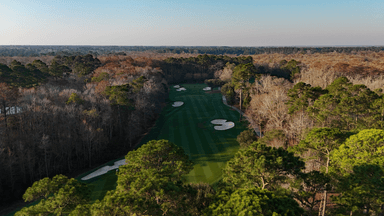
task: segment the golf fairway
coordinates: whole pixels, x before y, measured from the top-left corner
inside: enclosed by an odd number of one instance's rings
[[[180,86],[187,89],[184,91],[178,91],[174,88],[170,88],[170,103],[165,107],[155,125],[141,143],[142,144],[155,139],[165,139],[170,141],[183,148],[185,152],[195,164],[193,169],[186,177],[187,182],[198,182],[213,183],[220,179],[222,174],[222,169],[227,161],[232,158],[239,148],[236,138],[240,133],[246,129],[247,122],[239,122],[239,113],[224,105],[222,101],[222,95],[219,93],[210,94],[203,90],[206,84],[183,84]],[[215,119],[224,119],[235,123],[235,127],[227,130],[219,131],[214,129],[215,125],[210,122]],[[172,107],[173,101],[181,101],[185,103],[179,107]]]

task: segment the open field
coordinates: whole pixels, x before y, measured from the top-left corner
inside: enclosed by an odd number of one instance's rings
[[[236,138],[239,133],[246,129],[248,122],[239,122],[239,113],[224,105],[222,101],[222,95],[219,93],[207,93],[202,89],[207,86],[204,84],[184,84],[180,86],[187,88],[186,91],[178,91],[171,86],[169,102],[158,119],[155,125],[151,130],[142,140],[138,147],[153,139],[166,139],[182,147],[191,160],[195,162],[194,169],[186,176],[187,182],[204,182],[212,184],[220,179],[222,174],[222,169],[227,161],[232,158],[239,148]],[[115,162],[124,158],[117,158],[90,171],[82,174],[75,178],[78,180],[87,183],[92,191],[91,198],[93,203],[97,199],[101,200],[108,190],[115,190],[117,177],[113,169],[106,174],[84,181],[81,178],[98,169],[107,165],[112,166]],[[215,125],[210,122],[216,119],[224,119],[235,123],[235,127],[228,130],[219,131],[214,129]],[[173,107],[172,104],[176,101],[180,101],[185,102],[181,107]]]

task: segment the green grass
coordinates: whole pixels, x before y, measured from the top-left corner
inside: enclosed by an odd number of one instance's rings
[[[81,178],[97,170],[98,169],[108,165],[109,166],[113,166],[115,161],[117,161],[125,158],[123,157],[108,162],[94,169],[80,175],[75,178],[78,180],[87,183],[89,188],[92,192],[91,193],[91,203],[92,203],[98,199],[101,200],[105,196],[106,192],[110,190],[114,190],[116,188],[117,182],[116,184],[117,178],[116,171],[112,170],[105,174],[100,176],[98,176],[88,180],[81,180]]]
[[[157,137],[151,137],[151,139],[166,139],[180,146],[195,164],[194,169],[186,176],[188,182],[204,182],[212,184],[221,178],[222,173],[222,169],[227,161],[232,158],[239,148],[236,138],[239,133],[246,129],[246,123],[242,123],[238,122],[239,114],[222,103],[222,96],[220,93],[208,94],[202,90],[207,85],[203,84],[184,84],[186,91],[177,92],[172,86],[170,94],[170,101],[183,101],[184,105],[176,108],[172,107],[171,103],[163,110],[163,117],[156,123]],[[235,127],[231,129],[223,131],[218,131],[214,129],[214,125],[209,122],[215,119],[224,119],[235,122]]]
[[[240,133],[246,129],[248,122],[239,122],[239,113],[224,105],[222,101],[222,95],[219,93],[208,94],[202,89],[208,85],[202,84],[181,84],[188,90],[179,92],[171,85],[170,97],[169,102],[157,120],[154,127],[150,131],[141,141],[137,148],[151,140],[160,139],[165,139],[170,141],[183,148],[185,152],[195,164],[193,169],[186,177],[187,182],[203,182],[212,184],[221,179],[222,173],[222,169],[228,160],[232,158],[239,148],[236,138]],[[117,177],[113,169],[106,174],[86,181],[82,181],[81,178],[102,167],[108,165],[113,165],[115,161],[123,159],[124,158],[118,158],[90,171],[78,176],[77,179],[88,184],[92,192],[91,197],[93,202],[98,199],[101,200],[108,190],[112,190],[116,188],[116,183]],[[225,119],[235,123],[235,127],[224,131],[218,131],[214,129],[214,125],[209,122],[215,119]],[[171,107],[174,101],[182,101],[185,103],[180,107]]]

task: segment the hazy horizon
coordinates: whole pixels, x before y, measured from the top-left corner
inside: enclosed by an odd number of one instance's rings
[[[7,45],[76,46],[204,46],[253,47],[299,47],[358,46],[384,46],[384,12],[384,2],[374,0],[370,1],[310,1],[238,1],[196,0],[192,2],[183,0],[177,1],[166,0],[156,1],[114,1],[106,2],[98,0],[73,1],[61,0],[50,1],[44,0],[17,0],[5,3],[0,3],[1,12],[0,44]]]

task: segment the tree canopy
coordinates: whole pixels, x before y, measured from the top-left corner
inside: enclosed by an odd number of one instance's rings
[[[223,170],[223,181],[228,184],[232,185],[236,188],[257,186],[255,187],[270,189],[274,189],[278,187],[288,179],[288,175],[296,176],[299,175],[305,164],[299,157],[295,157],[294,154],[287,151],[282,148],[269,147],[258,142],[255,142],[247,148],[241,149],[236,153],[234,158],[228,161],[226,166]]]
[[[294,216],[301,215],[304,211],[293,198],[283,194],[277,194],[273,192],[255,187],[250,188],[244,188],[236,190],[232,193],[225,190],[220,191],[212,203],[205,212],[207,216],[208,215],[217,216],[215,215],[244,216],[248,215],[269,216],[278,216],[282,215],[289,216]]]
[[[378,129],[367,129],[361,131],[358,133],[349,137],[337,150],[335,150],[331,156],[333,163],[333,171],[345,175],[353,172],[353,167],[357,166],[366,165],[373,165],[384,166],[384,159],[383,155],[384,149],[384,130]]]

